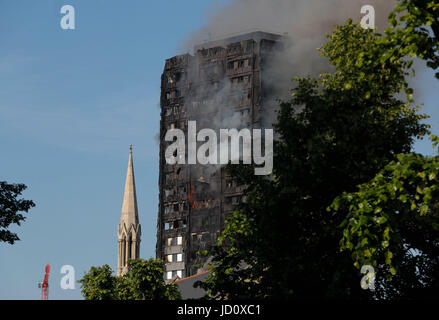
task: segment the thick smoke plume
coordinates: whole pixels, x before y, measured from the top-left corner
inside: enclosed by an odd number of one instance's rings
[[[343,24],[349,17],[358,22],[361,17],[361,7],[365,5],[371,5],[375,8],[377,25],[381,28],[386,25],[387,16],[394,7],[395,0],[235,0],[230,3],[221,7],[217,4],[208,9],[206,16],[207,24],[187,36],[180,45],[180,49],[186,51],[190,50],[196,45],[210,40],[219,39],[257,29],[262,31],[280,33],[288,32],[289,36],[305,39],[319,38],[332,31],[336,24]]]
[[[337,25],[345,24],[350,17],[355,22],[359,22],[363,16],[360,9],[365,5],[372,5],[375,10],[375,25],[381,33],[387,26],[387,18],[395,4],[395,0],[235,0],[225,5],[213,4],[206,14],[206,24],[198,30],[192,32],[185,37],[179,46],[180,53],[193,53],[193,48],[207,43],[258,30],[284,35],[281,45],[277,47],[272,56],[265,62],[263,78],[264,86],[264,96],[260,127],[271,128],[276,121],[276,111],[278,107],[278,99],[285,100],[289,98],[290,92],[294,84],[291,80],[295,77],[312,76],[316,77],[321,73],[331,71],[331,67],[325,58],[321,57],[318,50],[326,42],[326,35],[331,33]],[[185,100],[184,110],[189,120],[197,119],[197,130],[208,128],[216,130],[246,127],[250,125],[248,114],[237,112],[231,107],[230,88],[235,85],[225,76],[215,89],[206,85],[202,93],[194,89],[189,99]],[[196,53],[188,68],[187,78],[188,83],[199,84],[199,62]],[[221,165],[211,165],[208,169],[212,175]],[[203,111],[204,116],[199,114],[200,106]]]
[[[262,127],[270,127],[275,120],[276,99],[287,99],[293,84],[290,80],[297,76],[316,76],[321,73],[331,71],[330,67],[325,59],[321,57],[317,49],[321,47],[326,40],[326,35],[334,30],[336,24],[344,24],[350,17],[356,22],[360,22],[362,16],[361,9],[364,5],[372,5],[375,10],[376,26],[381,33],[387,25],[387,18],[395,4],[395,0],[235,0],[225,5],[213,4],[206,14],[207,24],[187,36],[179,46],[179,50],[190,53],[195,45],[257,30],[282,34],[286,34],[283,49],[277,51],[270,61],[264,76],[264,83],[269,85],[266,91],[270,95],[265,101]],[[221,125],[228,125],[228,121],[222,118]],[[231,121],[230,125],[235,124],[237,120],[235,116]],[[218,127],[213,123],[211,127]]]

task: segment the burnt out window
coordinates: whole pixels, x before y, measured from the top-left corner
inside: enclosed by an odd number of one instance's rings
[[[178,236],[173,238],[168,238],[167,241],[167,246],[171,246],[182,245],[183,236],[182,238],[182,236]]]
[[[235,204],[233,205],[241,203],[241,197],[239,196],[235,196],[233,197],[232,198],[232,204]]]

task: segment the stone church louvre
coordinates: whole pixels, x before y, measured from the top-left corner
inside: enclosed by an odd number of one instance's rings
[[[159,203],[157,227],[156,257],[165,260],[166,279],[187,277],[202,272],[206,269],[207,258],[197,255],[198,251],[207,250],[216,240],[224,228],[226,216],[233,211],[234,205],[242,201],[242,187],[236,184],[222,167],[212,165],[166,164],[165,151],[170,142],[165,142],[164,137],[168,129],[181,128],[187,137],[188,121],[196,121],[198,129],[210,128],[215,130],[221,128],[261,128],[264,124],[264,101],[266,94],[264,85],[265,67],[281,38],[280,35],[258,31],[207,43],[196,46],[193,54],[184,54],[167,59],[161,79],[161,103],[159,189]]]

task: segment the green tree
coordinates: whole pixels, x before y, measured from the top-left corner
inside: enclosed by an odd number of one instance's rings
[[[356,267],[367,264],[373,265],[377,270],[383,284],[379,286],[375,296],[379,298],[437,296],[439,291],[438,276],[439,272],[438,229],[436,178],[437,157],[427,157],[413,153],[401,154],[370,181],[360,186],[357,192],[345,193],[334,201],[328,210],[336,211],[350,211],[341,226],[343,230],[343,236],[340,244],[342,249],[350,252]],[[382,57],[383,64],[396,59],[405,59],[407,67],[411,65],[411,58],[419,58],[427,61],[427,66],[435,70],[439,67],[439,2],[426,0],[400,0],[389,17],[391,26],[379,40],[379,45],[389,48]],[[437,146],[437,137],[431,136]],[[435,75],[439,79],[439,71]]]
[[[11,244],[20,239],[16,234],[6,229],[12,224],[20,225],[26,218],[18,212],[28,212],[29,209],[35,206],[34,202],[31,200],[17,199],[27,187],[23,184],[9,184],[5,181],[0,181],[0,242],[7,242]]]
[[[350,255],[340,251],[339,240],[343,236],[339,227],[348,212],[328,215],[327,208],[341,193],[355,191],[357,185],[368,181],[398,154],[409,152],[415,137],[421,137],[428,132],[428,127],[420,122],[426,117],[417,114],[418,107],[413,106],[412,91],[407,85],[405,78],[410,72],[409,63],[402,57],[383,59],[390,45],[381,41],[380,35],[360,27],[349,21],[346,25],[337,27],[321,50],[321,54],[336,68],[334,73],[321,75],[318,79],[304,78],[296,79],[297,85],[292,91],[292,99],[281,103],[276,130],[280,138],[275,143],[273,172],[269,178],[254,176],[251,168],[247,166],[231,166],[229,169],[239,182],[247,186],[245,200],[227,220],[225,230],[210,253],[213,257],[210,276],[201,286],[208,290],[209,294],[218,298],[311,297],[370,297],[369,292],[361,289],[360,284],[361,275],[353,265]],[[402,92],[406,92],[406,100],[396,98]]]
[[[386,36],[382,38],[383,42],[391,45],[390,50],[387,52],[386,57],[404,56],[409,57],[417,57],[426,61],[428,66],[435,70],[439,67],[439,3],[435,0],[399,0],[394,11],[390,15],[389,20],[392,26],[386,32]],[[439,78],[439,72],[436,72],[436,77]]]
[[[164,270],[163,261],[151,259],[146,260],[142,259],[130,260],[128,262],[129,271],[124,275],[119,277],[113,276],[113,272],[107,264],[102,267],[93,267],[88,271],[80,281],[83,295],[86,300],[174,300],[182,298],[175,282],[168,284],[164,281]]]
[[[151,259],[147,260],[139,259],[129,261],[129,272],[123,277],[127,288],[129,288],[130,295],[130,299],[139,300],[161,300],[159,299],[172,300],[179,299],[180,295],[176,283],[166,284],[164,280],[164,272],[163,261]]]
[[[376,269],[382,285],[378,287],[376,296],[382,298],[402,297],[406,298],[439,297],[439,156],[428,157],[413,153],[399,155],[370,181],[359,186],[358,191],[344,194],[334,200],[329,209],[336,212],[349,212],[342,224],[343,234],[340,244],[342,250],[350,252],[355,266],[359,268],[364,265],[371,265]],[[436,145],[439,140],[433,136]]]
[[[117,296],[115,288],[116,288],[116,277],[113,276],[113,271],[109,265],[106,264],[101,267],[91,267],[88,273],[85,274],[82,279],[78,281],[81,285],[82,290],[82,294],[86,300],[114,300]]]

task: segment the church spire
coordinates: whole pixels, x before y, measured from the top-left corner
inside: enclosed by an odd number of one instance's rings
[[[127,225],[132,224],[138,224],[138,211],[136,193],[134,173],[132,151],[132,145],[130,145],[130,151],[129,156],[127,173],[126,177],[124,195],[123,202],[122,206],[121,223],[125,222]]]
[[[135,259],[139,258],[140,236],[141,234],[140,225],[138,221],[138,211],[133,164],[132,145],[130,145],[130,149],[126,179],[122,206],[122,210],[118,232],[118,241],[119,245],[118,258],[118,264],[117,275],[124,275],[128,270],[127,265],[128,259]]]

